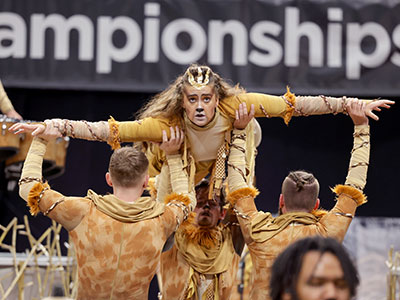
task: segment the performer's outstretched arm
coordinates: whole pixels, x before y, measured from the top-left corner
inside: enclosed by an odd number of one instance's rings
[[[81,221],[88,211],[90,205],[90,201],[84,198],[78,197],[67,197],[55,191],[50,189],[49,185],[42,180],[42,167],[43,157],[46,151],[47,141],[36,136],[33,140],[26,158],[19,183],[20,187],[19,194],[28,203],[31,215],[36,215],[40,212],[61,224],[65,228],[70,231],[74,229]]]
[[[320,222],[324,224],[329,235],[341,241],[342,241],[349,226],[355,214],[356,208],[366,202],[366,196],[362,193],[366,183],[369,162],[370,144],[370,132],[368,122],[368,118],[364,112],[361,104],[353,102],[348,105],[348,112],[354,123],[354,140],[347,177],[344,185],[337,185],[333,190],[337,196],[337,202],[334,208],[328,214],[321,218]]]
[[[321,96],[296,96],[288,90],[286,94],[279,96],[257,93],[244,93],[221,100],[220,105],[223,111],[232,117],[235,117],[235,111],[240,103],[245,102],[249,107],[252,103],[255,108],[255,117],[282,117],[287,125],[293,116],[304,116],[325,114],[346,112],[346,106],[349,101],[362,101],[366,103],[364,108],[367,116],[377,120],[377,116],[372,111],[380,107],[387,107],[395,102],[388,100],[379,100],[375,101],[369,100],[359,100],[355,98]]]

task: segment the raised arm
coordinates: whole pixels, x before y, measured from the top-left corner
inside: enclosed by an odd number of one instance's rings
[[[328,214],[321,218],[321,221],[325,226],[329,235],[342,241],[354,215],[357,207],[366,202],[366,197],[363,192],[366,182],[369,161],[370,145],[370,138],[368,120],[364,111],[364,104],[355,102],[350,102],[348,106],[347,110],[354,123],[354,140],[347,177],[344,185],[337,185],[333,190],[337,196],[337,202],[334,208]]]
[[[356,98],[338,97],[321,96],[297,96],[289,91],[289,89],[283,96],[276,96],[258,93],[245,93],[225,99],[220,104],[221,108],[229,115],[233,117],[240,103],[245,102],[249,107],[252,103],[255,108],[255,117],[282,117],[287,125],[293,116],[304,116],[325,114],[346,112],[346,108],[348,101],[361,101],[367,104],[364,107],[366,115],[376,120],[376,116],[371,112],[378,107],[385,107],[395,102],[388,100],[380,100],[376,101],[366,100],[359,100]]]
[[[42,180],[42,167],[43,157],[46,151],[47,141],[36,136],[33,140],[26,158],[19,183],[20,187],[19,191],[20,195],[28,204],[31,215],[36,215],[40,212],[59,223],[69,231],[74,229],[80,222],[89,209],[89,201],[83,198],[75,197],[67,197],[55,191],[51,190],[49,185]]]

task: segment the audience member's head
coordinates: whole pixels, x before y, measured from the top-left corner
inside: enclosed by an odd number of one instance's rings
[[[358,275],[357,271],[345,249],[340,243],[331,238],[325,238],[316,236],[299,240],[288,247],[278,256],[273,265],[271,274],[270,291],[271,299],[277,300],[348,300],[355,296],[357,287],[359,283]]]
[[[300,211],[308,212],[319,206],[319,201],[318,197],[319,191],[319,183],[317,179],[310,173],[303,171],[292,171],[284,180],[282,186],[282,192],[280,200],[280,207],[283,213],[287,212]]]
[[[208,227],[212,228],[218,225],[220,221],[224,218],[225,214],[225,210],[223,208],[225,202],[223,193],[221,193],[221,196],[215,196],[215,199],[209,199],[209,182],[207,179],[203,179],[195,188],[197,201],[197,204],[194,212],[196,212],[196,221],[197,225],[204,227]]]

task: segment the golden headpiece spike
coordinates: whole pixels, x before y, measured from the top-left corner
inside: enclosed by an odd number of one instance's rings
[[[200,89],[207,85],[209,82],[210,67],[209,69],[208,67],[203,81],[203,72],[201,68],[202,67],[198,67],[196,79],[190,71],[190,68],[188,68],[186,72],[188,76],[188,81],[190,84],[191,85],[197,89]]]

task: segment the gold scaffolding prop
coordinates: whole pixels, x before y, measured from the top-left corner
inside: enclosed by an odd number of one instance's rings
[[[54,281],[58,272],[61,279],[63,291],[66,297],[72,298],[76,298],[77,284],[77,268],[75,254],[72,247],[66,242],[64,246],[68,249],[68,254],[66,257],[61,255],[60,235],[61,225],[53,221],[51,226],[37,239],[31,234],[28,218],[24,215],[24,224],[17,225],[17,218],[15,218],[5,227],[0,224],[0,228],[3,232],[0,236],[0,247],[9,251],[12,261],[13,267],[11,271],[5,274],[0,277],[0,292],[1,300],[6,300],[15,287],[18,292],[18,300],[23,300],[25,288],[34,285],[33,281],[25,282],[26,278],[25,273],[29,271],[34,273],[38,290],[37,294],[32,300],[40,299],[50,295],[54,285]],[[17,234],[27,237],[31,248],[25,254],[16,252],[16,248]],[[2,242],[10,232],[11,234],[11,244],[8,245]],[[4,280],[8,280],[13,279],[7,288],[3,287]]]
[[[389,251],[389,255],[386,264],[389,269],[389,270],[387,278],[388,285],[387,290],[387,300],[393,300],[400,299],[400,252],[394,252],[393,246]]]

